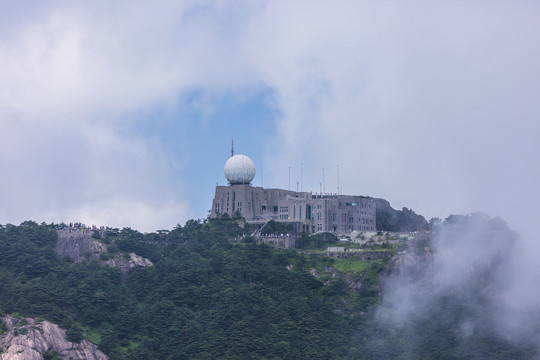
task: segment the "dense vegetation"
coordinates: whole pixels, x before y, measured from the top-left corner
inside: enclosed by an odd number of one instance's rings
[[[308,267],[317,263],[317,258],[312,259],[292,251],[278,251],[248,240],[245,244],[231,243],[228,239],[243,233],[234,220],[218,219],[203,224],[193,220],[168,232],[145,234],[129,229],[114,231],[98,240],[109,244],[111,251],[132,251],[154,262],[154,266],[134,269],[123,279],[119,270],[91,261],[74,264],[67,258],[60,258],[55,254],[56,226],[25,222],[19,226],[7,225],[0,230],[0,312],[48,319],[66,328],[71,341],[87,337],[113,358],[146,359],[208,359],[223,358],[234,359],[257,358],[323,359],[343,357],[356,320],[343,314],[344,300],[360,298],[349,292],[345,282],[337,282],[332,286],[324,286],[322,281],[309,274]],[[358,301],[348,307],[363,306]],[[332,259],[320,259],[330,263]]]
[[[531,358],[531,350],[506,343],[490,333],[482,333],[456,348],[458,322],[455,315],[465,316],[471,309],[454,298],[441,299],[444,311],[435,306],[424,316],[399,331],[387,328],[376,319],[374,309],[379,300],[377,276],[387,260],[363,261],[303,255],[294,251],[276,250],[248,238],[241,242],[230,242],[245,232],[234,219],[223,218],[202,222],[192,220],[170,231],[142,234],[131,229],[113,230],[97,239],[107,244],[111,252],[133,252],[152,261],[155,266],[136,268],[124,277],[118,269],[100,265],[96,260],[75,264],[67,258],[59,258],[55,252],[56,226],[26,222],[19,225],[0,226],[0,313],[44,318],[66,328],[71,341],[85,337],[94,342],[113,359],[339,359],[470,358]],[[412,356],[407,343],[413,340],[421,343],[421,357]],[[363,280],[364,286],[357,292],[351,292],[347,280]],[[304,244],[318,247],[325,239],[331,244],[336,239],[323,237],[309,240]],[[343,277],[334,278],[327,269],[338,271]],[[319,273],[318,278],[310,274],[311,268]]]

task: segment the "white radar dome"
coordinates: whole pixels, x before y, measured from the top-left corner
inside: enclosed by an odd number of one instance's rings
[[[234,155],[226,162],[224,170],[225,176],[228,181],[231,185],[240,184],[250,184],[254,177],[256,171],[254,162],[247,156],[243,155]]]

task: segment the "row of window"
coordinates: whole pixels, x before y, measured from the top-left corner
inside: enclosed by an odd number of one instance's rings
[[[363,231],[375,231],[375,230],[374,226],[367,225],[358,226],[356,230]],[[355,229],[354,225],[341,225],[342,231],[354,231]],[[316,231],[319,232],[323,231],[327,231],[328,230],[324,228],[322,223],[318,223],[316,226]],[[335,225],[334,227],[334,231],[335,231],[337,227]]]
[[[371,226],[363,225],[358,228],[359,231],[373,231],[375,230],[373,226]],[[343,231],[351,231],[351,232],[355,230],[353,225],[343,225],[342,228]]]

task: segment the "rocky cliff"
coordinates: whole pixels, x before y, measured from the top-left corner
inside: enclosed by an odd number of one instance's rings
[[[445,288],[450,292],[458,288],[472,291],[492,291],[499,286],[498,279],[508,272],[508,261],[514,250],[517,234],[508,228],[505,222],[499,218],[492,218],[483,214],[473,214],[469,215],[452,215],[430,232],[426,231],[416,233],[415,237],[400,244],[399,252],[389,261],[380,275],[383,285],[388,284],[395,289],[397,284],[408,284],[431,294]]]
[[[424,217],[405,207],[401,210],[396,210],[391,207],[389,202],[383,199],[375,198],[374,200],[376,204],[376,227],[377,231],[407,232],[416,231],[428,230],[428,223]]]
[[[47,321],[38,322],[34,319],[30,318],[19,318],[8,315],[2,319],[3,334],[0,337],[0,360],[38,360],[58,358],[63,359],[108,360],[107,356],[97,348],[97,346],[87,340],[83,340],[77,344],[68,341],[64,330],[52,323]]]
[[[429,270],[432,265],[433,255],[431,246],[432,238],[432,234],[426,231],[417,233],[416,236],[400,244],[398,253],[392,257],[380,274],[381,279],[383,283],[391,279],[401,282],[412,282],[420,280]]]
[[[59,230],[58,233],[58,240],[56,246],[56,252],[61,256],[67,256],[78,263],[88,259],[99,259],[99,255],[102,253],[107,252],[107,248],[105,244],[100,243],[91,237],[91,233],[85,233],[81,231]]]
[[[68,256],[76,262],[80,262],[86,260],[95,259],[106,265],[119,268],[125,274],[132,268],[139,266],[149,266],[153,265],[151,261],[141,257],[133,253],[124,254],[120,253],[112,254],[107,253],[107,245],[100,242],[93,238],[90,233],[80,231],[58,230],[58,240],[56,246],[56,252],[61,256]]]

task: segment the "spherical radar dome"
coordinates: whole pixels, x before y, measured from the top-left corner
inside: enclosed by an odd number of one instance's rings
[[[231,185],[238,184],[250,184],[254,177],[256,171],[254,162],[247,156],[243,155],[234,155],[226,162],[224,170],[226,178]]]

